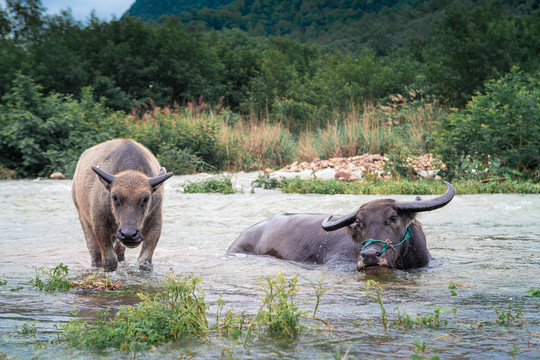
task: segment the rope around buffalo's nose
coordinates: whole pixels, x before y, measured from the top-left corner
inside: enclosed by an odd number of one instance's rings
[[[411,234],[411,228],[412,224],[408,226],[407,231],[402,241],[397,244],[393,245],[391,244],[389,240],[384,241],[380,240],[370,239],[366,240],[361,243],[363,246],[360,253],[362,254],[364,252],[365,248],[372,244],[376,243],[380,243],[384,244],[383,248],[382,249],[377,255],[377,256],[381,256],[389,247],[393,250],[394,250],[394,254],[396,254],[395,247],[402,245],[404,243],[410,238]]]

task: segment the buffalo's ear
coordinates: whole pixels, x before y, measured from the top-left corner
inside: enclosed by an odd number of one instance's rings
[[[100,181],[106,188],[108,190],[110,190],[110,186],[111,184],[116,178],[115,176],[104,171],[99,168],[99,166],[92,166],[92,170],[97,174]]]
[[[166,173],[164,168],[161,168],[160,173],[155,177],[148,179],[149,183],[152,188],[152,191],[155,192],[163,183],[165,181],[174,175],[173,174],[172,172]]]

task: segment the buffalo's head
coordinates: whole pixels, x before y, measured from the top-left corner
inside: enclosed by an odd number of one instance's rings
[[[388,199],[374,200],[363,205],[355,212],[332,221],[331,216],[324,220],[322,224],[323,229],[327,231],[333,231],[347,226],[352,237],[360,246],[360,252],[357,262],[357,270],[369,273],[380,273],[392,268],[406,269],[428,265],[429,255],[421,225],[414,219],[418,212],[435,210],[448,204],[454,197],[455,191],[450,183],[444,182],[447,188],[446,194],[427,200],[418,199],[414,201],[404,202]]]
[[[124,246],[132,248],[137,247],[144,239],[142,232],[144,223],[152,204],[152,194],[161,186],[163,182],[171,177],[174,173],[166,173],[163,167],[157,177],[149,178],[144,174],[138,171],[133,170],[129,170],[121,172],[116,175],[109,174],[98,167],[92,166],[93,171],[96,172],[100,180],[109,192],[111,207],[112,212],[118,226],[116,237]]]

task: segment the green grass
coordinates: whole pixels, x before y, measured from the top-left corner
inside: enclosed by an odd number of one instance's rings
[[[188,182],[184,187],[184,193],[213,193],[230,194],[234,194],[235,192],[230,178],[225,176],[218,177],[198,182]]]
[[[279,185],[284,193],[315,194],[343,194],[366,195],[435,195],[444,193],[445,187],[442,181],[428,179],[414,180],[383,180],[356,182],[342,182],[332,179],[328,180],[322,179],[302,179],[297,177],[289,179],[283,178]],[[452,183],[458,195],[463,194],[489,194],[500,193],[523,194],[540,194],[540,184],[529,182],[512,181],[492,182],[483,183],[475,181],[457,180]]]
[[[59,340],[66,341],[72,346],[80,348],[101,349],[113,347],[125,350],[135,351],[147,348],[152,345],[182,339],[186,337],[198,338],[204,336],[208,330],[208,323],[206,318],[207,308],[202,291],[198,288],[201,278],[190,276],[179,278],[173,273],[164,280],[165,289],[152,296],[141,293],[137,294],[142,301],[135,306],[122,306],[114,316],[109,316],[108,310],[90,324],[82,320],[72,319],[69,323],[59,325]]]

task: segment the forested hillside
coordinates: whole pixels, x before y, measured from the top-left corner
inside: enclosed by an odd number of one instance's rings
[[[336,48],[351,51],[361,51],[365,46],[375,50],[378,55],[387,55],[391,50],[425,38],[433,34],[435,24],[443,15],[447,7],[460,6],[469,11],[497,2],[507,14],[529,15],[539,7],[535,0],[506,1],[466,0],[453,1],[447,0],[392,0],[378,1],[356,0],[261,0],[209,1],[205,5],[200,1],[189,4],[182,1],[153,1],[152,8],[142,5],[150,2],[146,0],[137,0],[129,11],[129,15],[146,20],[152,19],[156,20],[162,15],[176,15],[186,24],[199,24],[208,29],[219,30],[235,28],[248,32],[251,36],[286,36],[305,42],[316,43],[330,49]]]
[[[191,12],[191,11],[205,8],[214,9],[230,3],[235,0],[160,0],[158,1],[154,0],[140,0],[133,3],[126,13],[126,15],[137,17],[143,20],[156,20],[163,16],[177,15],[183,12]]]

